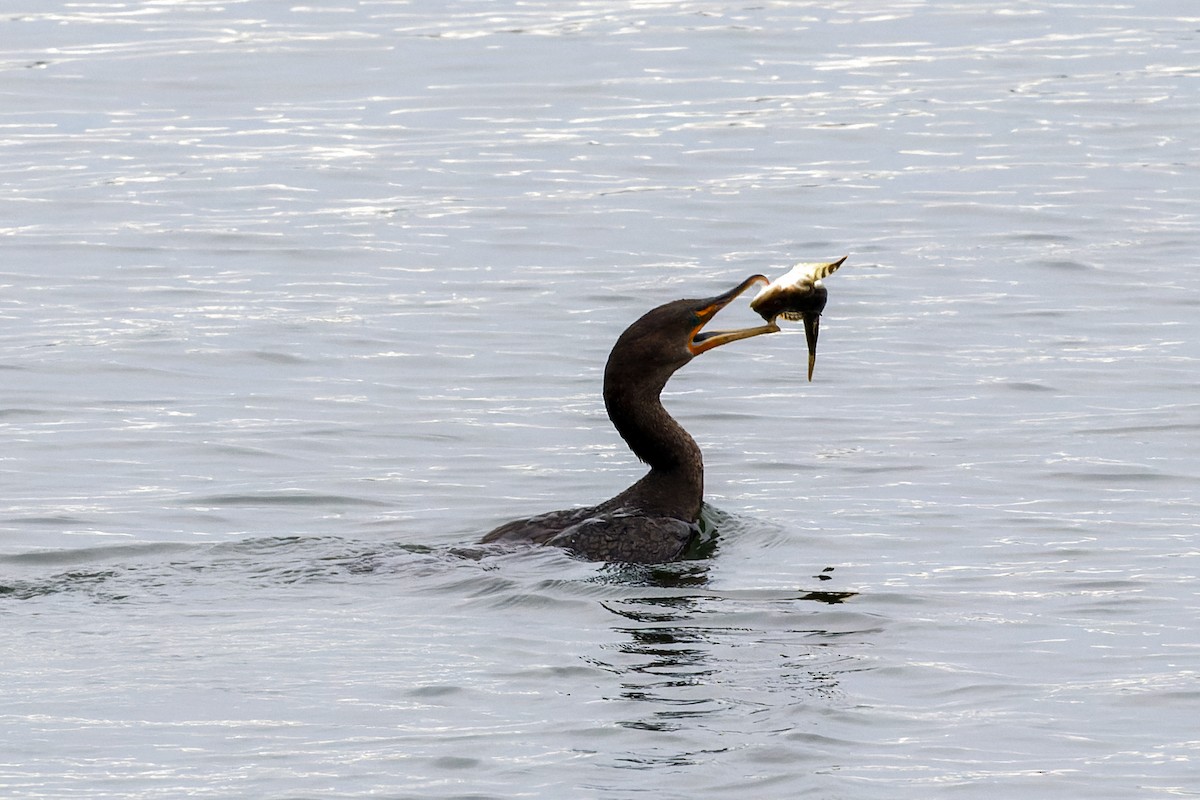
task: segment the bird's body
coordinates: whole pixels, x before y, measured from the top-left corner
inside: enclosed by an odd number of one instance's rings
[[[612,500],[598,506],[557,511],[511,522],[494,530],[484,538],[484,542],[522,542],[558,546],[581,558],[596,561],[635,563],[663,563],[678,560],[700,532],[698,523],[668,516],[654,516],[635,508],[611,507]]]
[[[837,270],[845,260],[845,256],[833,262],[809,263],[802,262],[797,264],[788,272],[761,289],[751,301],[751,307],[769,322],[780,316],[794,321],[803,319],[805,313],[811,313],[814,308],[818,314],[823,309],[826,295],[821,281]]]
[[[827,293],[821,279],[827,277],[837,270],[848,257],[844,256],[833,262],[796,264],[790,271],[760,290],[750,303],[751,308],[762,316],[768,323],[773,323],[779,316],[792,321],[803,320],[809,350],[808,379],[811,382],[815,363],[820,315],[826,303]]]

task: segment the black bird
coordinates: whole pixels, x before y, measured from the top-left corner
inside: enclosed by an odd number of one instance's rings
[[[635,455],[651,467],[647,474],[620,494],[597,506],[557,511],[507,523],[486,534],[482,542],[521,542],[556,545],[584,559],[636,563],[661,563],[678,559],[699,531],[698,523],[703,495],[703,467],[701,451],[691,435],[664,409],[659,396],[671,376],[698,355],[723,344],[781,330],[772,319],[758,327],[727,331],[702,332],[703,327],[723,308],[754,284],[770,282],[763,275],[754,275],[726,293],[708,299],[675,301],[653,309],[628,327],[616,341],[605,367],[603,393],[607,415]]]

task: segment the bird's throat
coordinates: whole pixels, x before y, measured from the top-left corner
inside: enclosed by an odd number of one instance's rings
[[[693,521],[698,517],[703,494],[703,462],[700,448],[689,434],[664,408],[656,391],[651,395],[630,395],[606,389],[605,400],[610,419],[635,455],[651,467],[649,473],[615,499],[620,504],[647,512]]]

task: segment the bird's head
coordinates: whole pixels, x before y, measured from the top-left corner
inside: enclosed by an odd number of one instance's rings
[[[641,371],[647,375],[662,374],[662,381],[697,355],[730,342],[781,330],[773,322],[752,328],[710,331],[703,330],[717,313],[755,284],[768,282],[764,276],[755,274],[727,292],[710,298],[677,300],[652,309],[631,325],[619,338],[610,356],[609,366]]]

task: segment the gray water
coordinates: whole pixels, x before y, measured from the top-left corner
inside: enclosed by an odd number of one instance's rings
[[[1109,798],[1200,797],[1200,395],[1200,10],[1188,2],[589,2],[45,2],[5,8],[0,72],[0,796],[8,798]],[[681,296],[711,296],[753,274],[850,254],[832,278],[814,383],[805,382],[802,332],[742,341],[704,355],[675,376],[665,402],[703,446],[718,546],[710,558],[643,570],[582,563],[553,550],[482,550],[471,545],[489,528],[510,518],[608,498],[642,472],[604,418],[599,374],[614,337],[647,308]],[[745,306],[723,313],[723,325],[752,321]]]

